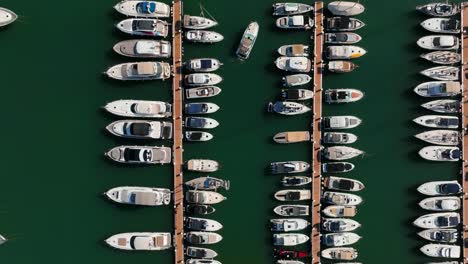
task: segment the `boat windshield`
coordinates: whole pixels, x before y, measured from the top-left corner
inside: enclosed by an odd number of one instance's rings
[[[151,125],[147,123],[129,123],[131,124],[126,123],[124,126],[125,132],[126,135],[145,136],[149,135],[150,133]]]
[[[132,24],[132,29],[135,31],[153,31],[155,25],[152,20],[134,20]]]
[[[301,197],[300,192],[296,191],[292,191],[294,192],[290,192],[286,193],[285,198],[287,200],[291,201],[295,201],[300,200]]]
[[[454,184],[450,183],[451,184],[443,184],[438,186],[438,190],[437,191],[442,194],[454,194],[460,192],[460,186],[458,184]]]

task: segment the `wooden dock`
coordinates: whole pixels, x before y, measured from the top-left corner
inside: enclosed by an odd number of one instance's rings
[[[314,87],[313,111],[312,124],[312,134],[313,138],[312,145],[312,175],[313,179],[312,184],[311,222],[312,223],[311,240],[311,263],[316,264],[320,263],[320,253],[321,249],[320,234],[321,210],[321,162],[320,158],[321,154],[321,130],[322,106],[322,73],[324,65],[322,60],[324,32],[323,23],[323,2],[315,2],[314,15],[315,26],[314,33],[314,57],[313,61]]]
[[[173,21],[172,25],[173,43],[173,70],[174,74],[173,79],[173,132],[173,156],[174,194],[174,233],[175,263],[180,264],[184,263],[184,208],[183,204],[184,200],[183,185],[183,173],[182,169],[183,165],[183,137],[182,133],[183,113],[183,92],[182,85],[183,81],[182,70],[183,60],[182,41],[183,37],[182,26],[182,21],[183,5],[181,0],[175,0],[173,3]]]

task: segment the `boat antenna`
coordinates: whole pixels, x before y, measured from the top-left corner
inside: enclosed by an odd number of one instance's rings
[[[203,7],[202,3],[200,1],[200,5],[201,15],[203,17],[205,17],[205,11],[209,17],[210,18],[214,21],[217,22],[217,20],[209,13],[207,9]]]

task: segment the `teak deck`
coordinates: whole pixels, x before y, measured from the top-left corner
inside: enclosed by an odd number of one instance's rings
[[[316,264],[320,263],[320,253],[321,249],[320,245],[320,224],[321,220],[320,216],[321,208],[321,163],[320,159],[321,145],[321,130],[322,104],[322,72],[324,67],[322,58],[323,48],[324,29],[323,26],[323,2],[315,2],[314,15],[315,26],[314,33],[314,57],[313,61],[314,89],[312,128],[312,171],[312,191],[311,214],[311,218],[312,228],[310,242],[311,240],[311,253],[312,258],[311,263]]]
[[[462,114],[461,119],[462,127],[461,131],[462,135],[462,147],[463,155],[462,153],[463,160],[461,174],[462,172],[462,180],[461,178],[464,193],[463,194],[463,204],[462,208],[463,210],[462,217],[463,225],[462,229],[463,249],[462,253],[463,263],[468,264],[468,228],[468,197],[467,193],[468,187],[468,136],[465,130],[467,128],[468,120],[468,68],[466,64],[468,61],[468,51],[466,48],[468,45],[468,2],[461,2],[461,11],[462,31],[461,35],[462,69],[461,75],[462,89],[462,99],[461,110]]]

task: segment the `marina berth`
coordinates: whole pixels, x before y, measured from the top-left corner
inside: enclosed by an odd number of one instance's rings
[[[429,82],[422,83],[415,87],[414,91],[417,94],[424,97],[442,97],[455,96],[461,93],[461,85],[459,82],[449,81],[433,81]]]
[[[209,260],[205,259],[187,259],[186,262],[188,264],[222,264],[222,263],[216,260],[210,259]]]
[[[420,38],[417,42],[418,46],[425,49],[432,50],[455,50],[459,48],[460,42],[459,38],[455,37],[456,36],[444,35],[429,35],[431,36],[427,36]]]
[[[185,251],[185,255],[188,257],[203,259],[212,259],[218,256],[217,252],[211,249],[205,248],[196,247],[188,246]]]
[[[449,212],[447,213],[436,213],[424,215],[416,219],[413,223],[415,226],[426,229],[439,228],[454,228],[458,226],[461,222],[459,213]]]
[[[273,245],[276,246],[294,246],[299,245],[305,243],[309,241],[309,237],[303,234],[294,233],[290,233],[288,234],[273,234]]]
[[[459,79],[459,74],[460,70],[459,67],[449,66],[439,66],[431,68],[419,72],[423,75],[436,80],[445,81],[455,81]]]
[[[461,60],[461,54],[450,51],[435,51],[430,53],[422,54],[420,57],[427,60],[437,64],[447,65],[459,63]]]
[[[188,61],[184,64],[186,69],[189,71],[194,72],[212,72],[217,70],[223,65],[218,59],[210,58],[200,58],[196,59],[192,59]]]
[[[332,190],[347,191],[355,192],[363,190],[365,187],[363,183],[357,180],[352,179],[333,176],[326,176],[324,179],[323,183],[324,187]]]
[[[432,244],[428,244],[420,248],[421,252],[430,257],[445,258],[460,258],[460,253],[461,249],[460,246],[456,245],[433,244]]]
[[[357,136],[351,133],[335,132],[324,132],[322,138],[322,143],[325,144],[351,144],[356,142],[358,138]]]
[[[198,30],[203,29],[207,29],[215,26],[219,23],[215,21],[207,18],[198,16],[184,15],[183,18],[183,27],[187,29],[193,29]]]
[[[287,190],[283,190],[277,191],[274,195],[275,199],[279,201],[298,201],[309,200],[311,197],[311,191],[309,190],[296,190],[291,189]]]
[[[297,251],[293,250],[277,249],[275,248],[273,249],[274,253],[274,257],[277,259],[298,259],[307,258],[311,256],[310,252],[306,251]],[[293,262],[289,263],[290,262],[286,262],[290,260],[278,260],[277,264],[278,263],[295,264],[297,264],[297,262]],[[285,262],[278,262],[280,261],[287,261]],[[302,263],[304,262],[299,262]]]
[[[117,203],[132,205],[153,206],[168,205],[171,201],[172,194],[169,189],[159,188],[142,187],[132,186],[125,186],[121,187],[116,187],[109,190],[105,193],[106,197],[111,200]]]
[[[460,111],[460,107],[461,105],[459,100],[445,99],[441,99],[443,100],[436,100],[425,103],[421,105],[422,107],[435,112],[440,113],[454,114],[459,112]]]
[[[282,89],[281,92],[281,100],[298,100],[302,101],[312,99],[313,97],[314,92],[310,90],[302,89]]]
[[[114,248],[122,250],[148,250],[146,251],[163,250],[168,249],[172,247],[172,241],[170,233],[162,233],[140,232],[136,232],[132,233],[122,233],[114,235],[105,240],[106,244]]]
[[[213,31],[199,30],[190,30],[186,32],[185,36],[187,40],[192,42],[199,43],[214,43],[222,41],[224,38],[221,34]]]
[[[274,208],[273,211],[277,214],[281,216],[308,216],[310,211],[309,206],[305,205],[281,205]]]
[[[321,255],[323,258],[335,260],[343,260],[347,261],[356,259],[358,257],[358,253],[356,249],[349,247],[336,247],[334,248],[328,248],[321,251]]]
[[[460,136],[461,136],[459,132],[454,130],[431,130],[429,131],[423,132],[416,135],[414,136],[417,138],[431,144],[451,146],[456,146],[460,144]]]
[[[217,231],[223,228],[223,225],[217,221],[209,219],[192,217],[186,217],[184,221],[185,227],[192,230],[199,231]]]
[[[427,240],[436,242],[445,243],[455,243],[459,239],[459,235],[457,229],[428,229],[422,231],[418,233],[419,236]]]
[[[309,75],[305,74],[295,74],[291,75],[287,75],[283,77],[282,78],[282,82],[283,86],[287,87],[291,87],[303,85],[308,84],[311,80],[312,79]]]
[[[201,177],[190,180],[186,182],[185,183],[186,186],[197,190],[211,190],[216,191],[216,190],[221,188],[227,190],[229,190],[230,186],[230,181],[228,180],[224,180],[208,176],[204,177]]]
[[[187,204],[185,208],[185,212],[189,214],[202,215],[208,215],[213,213],[216,211],[214,207],[210,205],[191,204]]]
[[[358,242],[361,238],[360,236],[354,233],[348,232],[342,232],[340,233],[331,233],[323,234],[321,238],[322,244],[326,246],[332,247],[341,246],[346,246],[354,244]]]
[[[278,57],[275,62],[276,65],[278,69],[283,70],[289,72],[304,72],[306,73],[311,71],[311,67],[312,65],[310,60],[306,57],[287,57],[281,56],[283,57]]]
[[[322,172],[327,173],[343,173],[348,172],[354,169],[355,168],[354,164],[347,162],[330,162],[326,163],[322,163]]]
[[[343,17],[332,17],[326,19],[326,29],[330,31],[336,31],[340,32],[347,31],[352,31],[357,30],[365,26],[365,24],[360,20],[355,18]]]
[[[216,120],[212,118],[202,117],[186,117],[185,120],[184,125],[186,128],[203,129],[211,129],[215,128],[220,125],[219,124]]]
[[[210,133],[202,131],[185,131],[185,139],[190,142],[203,142],[211,140],[214,136]]]
[[[187,191],[185,196],[188,203],[199,204],[205,204],[210,205],[219,203],[223,201],[227,198],[220,194],[216,192],[210,191],[206,191],[191,190]]]
[[[364,152],[360,150],[351,147],[343,146],[333,146],[331,147],[327,147],[322,150],[322,153],[325,158],[329,160],[346,160],[351,159],[364,154]]]
[[[218,84],[222,81],[222,77],[216,74],[210,73],[192,73],[194,74],[189,74],[185,76],[185,84],[188,86],[210,86]]]
[[[305,57],[309,56],[310,50],[309,51],[309,46],[300,44],[293,44],[289,45],[284,45],[279,48],[278,47],[278,51],[279,55],[283,56],[292,57]]]
[[[421,26],[425,29],[432,32],[437,33],[442,33],[455,34],[460,33],[460,29],[461,25],[460,20],[452,18],[429,18],[421,23]]]
[[[300,161],[286,161],[284,162],[274,162],[270,163],[270,170],[272,174],[284,174],[299,173],[304,172],[309,170],[310,166],[310,164],[306,162]]]
[[[271,231],[276,232],[283,232],[300,231],[308,227],[310,224],[309,222],[303,219],[297,218],[287,218],[285,219],[271,219],[270,222],[271,227]]]
[[[206,98],[213,97],[217,95],[222,91],[219,87],[215,86],[205,86],[203,87],[187,88],[183,91],[185,91],[185,98],[188,99],[193,99]]]
[[[354,116],[331,116],[329,117],[323,117],[322,120],[321,124],[322,128],[329,130],[335,129],[349,129],[354,128],[358,126],[362,123],[362,120]]]
[[[433,182],[428,182],[421,185],[416,189],[422,194],[431,196],[442,195],[454,195],[462,192],[463,190],[461,185],[456,181],[431,181]]]
[[[120,22],[115,27],[124,33],[136,36],[143,36],[162,37],[164,38],[168,36],[169,27],[167,22],[157,19],[135,18],[131,19],[127,19]]]
[[[191,231],[193,232],[188,232],[184,234],[185,239],[188,243],[202,245],[215,244],[219,242],[223,239],[222,236],[216,233],[211,232],[207,232]]]
[[[458,147],[442,146],[428,146],[423,148],[419,151],[419,155],[423,158],[427,160],[434,161],[450,161],[454,162],[459,160],[461,157],[461,152],[459,148]]]
[[[18,17],[14,12],[8,9],[0,7],[0,27],[6,26],[16,21]]]
[[[459,127],[459,121],[458,117],[453,116],[431,115],[424,115],[426,116],[421,116],[413,120],[415,123],[426,127],[435,128],[444,128],[455,129]]]
[[[336,32],[332,33],[325,33],[324,42],[327,44],[353,44],[357,43],[362,40],[361,36],[355,33],[351,32]]]
[[[218,162],[214,160],[200,159],[189,159],[185,165],[185,168],[190,171],[201,172],[214,172],[218,170],[220,166]]]
[[[328,64],[326,64],[327,67],[330,72],[339,73],[346,73],[351,72],[359,66],[354,63],[349,61],[329,61]]]
[[[209,114],[214,113],[220,109],[220,107],[214,103],[204,102],[197,103],[199,102],[196,103],[189,103],[185,104],[185,114],[192,115],[205,114]]]
[[[324,98],[325,102],[330,104],[333,103],[349,103],[358,101],[362,99],[364,95],[360,90],[354,89],[327,89],[324,93]]]
[[[433,211],[456,211],[460,209],[461,207],[461,203],[460,198],[453,196],[446,196],[442,197],[430,197],[422,200],[419,204],[422,209]]]
[[[344,206],[336,205],[332,205],[326,207],[322,210],[323,214],[329,217],[353,217],[357,215],[357,207],[355,206]]]
[[[418,5],[415,9],[425,14],[430,16],[441,17],[447,17],[455,15],[459,13],[460,13],[460,8],[459,4],[455,3],[451,4],[445,3],[429,3],[431,4],[422,5]]]
[[[321,226],[324,231],[333,232],[348,232],[353,231],[361,227],[361,224],[354,220],[345,218],[324,218]]]
[[[293,15],[295,16],[291,16],[281,17],[276,20],[276,25],[278,28],[287,29],[303,29],[307,30],[312,28],[314,24],[314,22],[312,18],[308,16],[302,15]]]
[[[305,13],[313,11],[313,6],[305,4],[299,3],[276,3],[274,4],[273,5],[273,14],[274,16],[285,15],[296,15]]]
[[[354,59],[358,58],[366,54],[366,50],[362,48],[355,46],[349,45],[345,45],[347,46],[328,46],[325,51],[325,55],[327,59],[333,60]]]
[[[307,112],[311,111],[311,108],[299,103],[287,101],[278,101],[274,103],[270,102],[268,106],[268,112],[272,112],[284,115],[294,115],[303,114]]]
[[[353,16],[361,14],[365,11],[365,7],[361,4],[357,2],[345,1],[334,1],[328,4],[328,9],[333,15],[340,16]]]
[[[248,59],[255,43],[259,30],[259,26],[257,22],[251,22],[247,27],[242,37],[236,52],[236,54],[238,58],[243,60]]]
[[[107,76],[114,79],[121,80],[159,80],[157,79],[163,80],[167,79],[171,77],[171,67],[169,63],[161,62],[134,62],[130,63],[124,63],[113,66],[109,68],[106,72]]]
[[[142,120],[120,120],[109,124],[105,129],[115,136],[126,138],[143,139],[172,139],[173,131],[173,126],[171,122],[150,121]]]
[[[284,176],[281,181],[282,185],[286,187],[293,186],[301,186],[309,184],[312,180],[311,177],[303,176]]]
[[[170,53],[172,52],[171,43],[167,41],[137,39],[136,39],[134,40],[128,40],[122,41],[113,46],[113,50],[117,53],[123,56],[129,57],[142,58],[170,58],[172,54]]]
[[[115,10],[120,13],[127,16],[149,18],[154,18],[163,17],[161,18],[169,17],[171,12],[171,7],[165,3],[152,1],[140,1],[136,0],[128,1],[124,0],[114,6]]]
[[[281,132],[274,135],[273,139],[276,143],[285,144],[295,143],[302,142],[310,141],[310,133],[307,131],[290,131],[288,132]]]
[[[103,108],[114,115],[126,117],[145,118],[167,118],[172,116],[172,106],[171,104],[159,101],[132,100],[118,100],[109,103]]]
[[[335,192],[328,191],[324,192],[322,196],[322,200],[326,203],[333,205],[353,206],[361,204],[363,200],[360,196],[354,194]]]
[[[171,162],[172,154],[171,148],[162,146],[163,147],[151,146],[119,146],[111,149],[104,154],[109,158],[114,161],[121,163],[132,164],[167,164]]]

